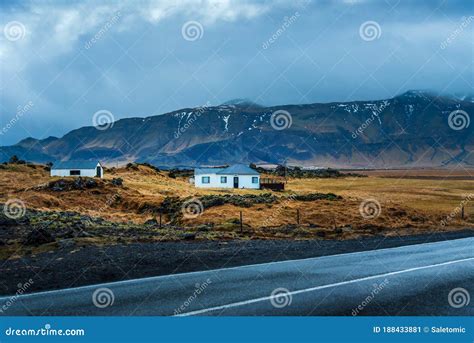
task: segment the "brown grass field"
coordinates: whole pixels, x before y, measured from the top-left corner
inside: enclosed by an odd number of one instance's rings
[[[274,204],[258,204],[245,208],[227,204],[206,209],[198,218],[185,219],[180,223],[185,227],[211,225],[219,230],[233,232],[239,229],[238,217],[242,210],[245,230],[259,231],[259,237],[278,238],[286,232],[284,228],[291,226],[293,230],[304,230],[302,236],[315,237],[310,228],[318,228],[330,231],[336,229],[350,232],[343,238],[351,238],[363,233],[393,235],[474,227],[474,180],[470,180],[470,171],[453,171],[445,170],[413,171],[371,171],[363,178],[353,177],[321,179],[288,179],[285,192],[273,193],[280,198],[291,194],[332,193],[342,196],[342,200],[331,201],[327,200],[307,201],[282,200]],[[145,205],[160,205],[165,198],[173,196],[190,197],[212,194],[260,194],[270,192],[265,190],[217,190],[197,189],[184,178],[171,179],[166,171],[157,172],[147,166],[139,166],[137,170],[122,168],[106,170],[105,180],[121,177],[125,184],[120,188],[110,187],[104,183],[103,188],[57,192],[37,187],[54,179],[49,177],[49,173],[41,166],[13,165],[1,165],[0,172],[0,203],[13,198],[22,200],[28,208],[58,211],[72,211],[103,218],[111,221],[141,223],[153,218],[152,214],[143,211]],[[375,198],[381,205],[381,213],[377,218],[367,219],[361,216],[359,209],[362,201]],[[464,203],[465,207],[465,220],[461,219],[459,214],[447,221],[446,227],[441,227],[440,222]],[[109,200],[119,193],[121,200],[119,204],[109,205]],[[406,175],[428,177],[424,179],[406,178]],[[297,209],[300,213],[300,225],[296,221]],[[449,178],[453,175],[462,176],[463,180]],[[164,222],[170,221],[165,217]]]

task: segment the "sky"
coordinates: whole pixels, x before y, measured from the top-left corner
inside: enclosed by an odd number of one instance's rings
[[[77,127],[95,125],[99,114],[106,113],[109,119],[157,115],[183,108],[216,105],[237,98],[245,98],[266,106],[339,101],[385,99],[412,89],[425,89],[443,93],[469,94],[474,92],[474,1],[359,0],[269,1],[224,0],[142,1],[119,1],[2,1],[0,8],[0,145],[11,145],[26,137],[45,138],[49,136],[60,136]]]

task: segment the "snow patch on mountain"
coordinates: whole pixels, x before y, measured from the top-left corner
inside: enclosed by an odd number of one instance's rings
[[[230,115],[231,114],[223,116],[223,118],[222,118],[225,124],[225,132],[228,132],[228,126]]]

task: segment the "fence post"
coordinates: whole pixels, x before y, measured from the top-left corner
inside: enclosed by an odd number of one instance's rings
[[[300,211],[301,210],[297,209],[297,223],[299,226],[300,222]]]
[[[461,213],[461,217],[463,221],[465,218],[464,204],[463,206],[462,204]]]
[[[240,211],[240,233],[244,232],[243,231],[243,218],[242,211]]]

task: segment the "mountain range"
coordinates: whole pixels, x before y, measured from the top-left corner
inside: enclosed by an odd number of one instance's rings
[[[474,97],[470,95],[456,96],[439,95],[425,91],[409,91],[398,96],[383,100],[322,103],[265,107],[244,99],[237,99],[218,106],[209,106],[182,109],[168,113],[142,118],[126,118],[105,126],[80,128],[69,132],[61,138],[51,137],[44,139],[27,138],[11,146],[0,147],[0,161],[7,161],[13,154],[26,161],[45,162],[60,160],[100,160],[109,165],[128,162],[147,162],[160,167],[188,167],[237,163],[280,164],[320,167],[347,168],[397,168],[430,167],[474,166],[474,125],[470,125],[470,115],[474,115]]]

